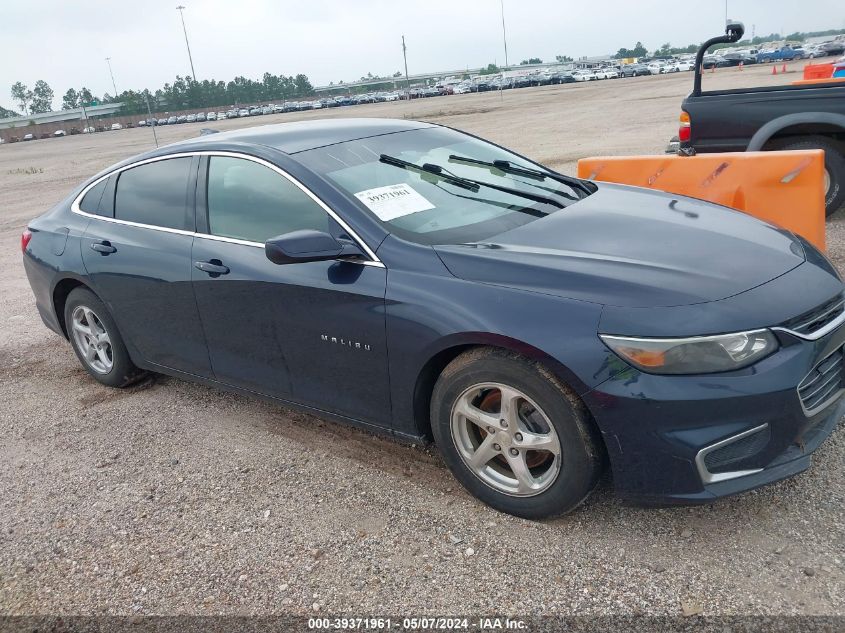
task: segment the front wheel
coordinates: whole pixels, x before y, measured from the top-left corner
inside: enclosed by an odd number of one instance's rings
[[[600,443],[584,406],[577,397],[541,366],[515,354],[490,348],[477,348],[460,356],[447,366],[436,383],[431,402],[432,431],[437,445],[452,473],[471,494],[500,511],[530,519],[538,519],[564,514],[576,508],[595,487],[603,465]]]

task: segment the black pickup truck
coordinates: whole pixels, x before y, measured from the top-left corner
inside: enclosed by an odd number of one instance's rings
[[[701,65],[705,53],[713,44],[738,41],[745,31],[741,23],[732,23],[727,26],[726,35],[706,41],[697,54],[693,92],[683,101],[678,140],[680,153],[821,149],[825,151],[826,183],[826,209],[828,216],[845,204],[845,83],[815,84],[806,87],[790,85],[705,92],[701,91]]]

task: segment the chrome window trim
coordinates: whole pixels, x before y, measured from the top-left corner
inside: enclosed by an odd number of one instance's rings
[[[768,427],[768,422],[710,445],[702,449],[696,454],[695,463],[700,477],[705,484],[716,483],[754,474],[761,472],[763,468],[737,471],[733,471],[722,473],[710,473],[704,461],[705,457],[711,452],[745,437],[761,431]]]
[[[386,268],[375,253],[357,233],[334,211],[298,180],[279,167],[261,158],[238,152],[218,150],[204,150],[169,154],[137,161],[110,171],[87,185],[76,197],[71,204],[71,211],[81,216],[118,224],[195,237],[255,247],[264,248],[263,243],[178,229],[163,227],[102,216],[84,211],[80,208],[79,204],[88,191],[105,179],[129,169],[164,160],[198,156],[219,156],[245,159],[267,167],[289,181],[298,188],[320,207],[346,231],[371,260],[343,260],[370,266]]]

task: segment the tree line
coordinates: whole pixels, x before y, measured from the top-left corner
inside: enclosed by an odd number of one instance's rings
[[[69,88],[62,98],[61,108],[65,110],[97,104],[123,103],[120,113],[126,115],[147,114],[147,101],[152,111],[159,112],[164,110],[177,111],[191,109],[199,109],[276,100],[296,99],[313,95],[314,89],[308,77],[302,73],[295,76],[274,75],[268,72],[259,81],[239,76],[228,82],[213,80],[194,81],[191,76],[177,76],[174,81],[153,92],[148,89],[124,91],[116,95],[104,94],[100,97],[87,88]],[[20,81],[13,85],[11,91],[12,98],[26,115],[48,112],[53,108],[54,92],[44,80],[38,80],[31,90]],[[4,118],[19,115],[9,110],[0,109],[0,117]]]

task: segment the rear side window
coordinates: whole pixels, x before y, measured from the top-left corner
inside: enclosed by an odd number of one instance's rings
[[[117,182],[115,201],[115,218],[138,223],[181,230],[187,229],[186,208],[187,192],[192,161],[191,157],[185,157],[158,161],[129,169],[121,173]]]
[[[210,160],[208,172],[207,200],[209,228],[212,235],[227,237],[262,243],[269,239],[295,230],[312,229],[327,232],[329,228],[329,217],[325,210],[293,183],[268,167],[245,159],[213,156]]]
[[[100,203],[108,181],[110,179],[106,178],[89,190],[82,199],[79,204],[79,208],[86,213],[95,214],[99,214]]]

